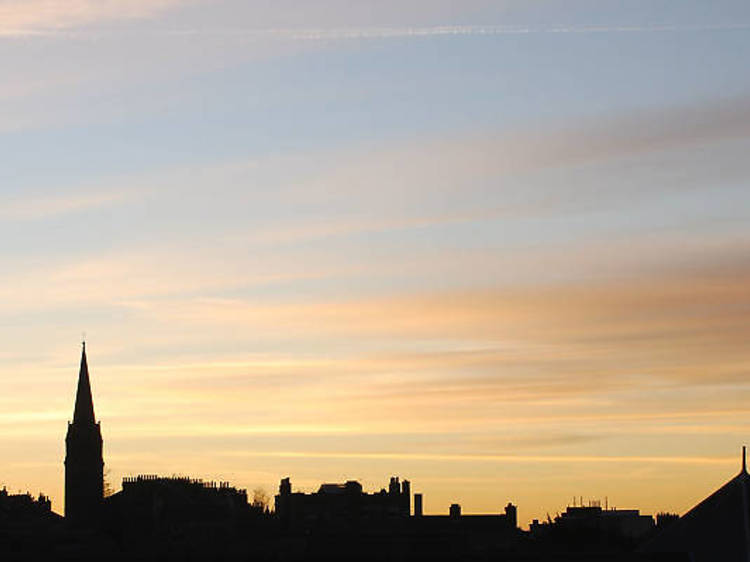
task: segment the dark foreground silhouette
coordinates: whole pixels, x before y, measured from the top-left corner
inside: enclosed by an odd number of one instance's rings
[[[509,503],[502,514],[464,515],[455,503],[447,515],[425,515],[412,512],[404,484],[392,477],[389,488],[366,494],[358,482],[321,485],[316,493],[293,492],[288,478],[283,479],[275,503],[275,512],[248,501],[246,492],[227,485],[184,478],[140,477],[124,479],[122,490],[102,501],[97,522],[82,524],[52,514],[48,503],[26,496],[0,495],[0,560],[158,560],[191,561],[267,560],[282,561],[321,560],[407,561],[436,560],[516,561],[569,560],[681,560],[637,552],[637,547],[658,532],[650,516],[643,516],[634,510],[604,510],[599,507],[572,507],[552,521],[532,525],[530,532],[517,529],[516,507]]]

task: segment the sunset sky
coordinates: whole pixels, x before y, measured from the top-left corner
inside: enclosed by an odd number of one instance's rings
[[[561,511],[576,495],[646,512],[684,511],[739,471],[739,449],[750,437],[750,2],[735,0],[0,0],[0,487],[52,495],[54,510],[62,512],[64,435],[72,413],[83,332],[111,482],[139,473],[180,474],[275,492],[280,478],[290,476],[295,489],[312,492],[323,482],[359,479],[368,491],[380,489],[392,474],[410,479],[429,513],[445,513],[457,501],[466,513],[499,512],[508,501],[518,504],[521,523]]]

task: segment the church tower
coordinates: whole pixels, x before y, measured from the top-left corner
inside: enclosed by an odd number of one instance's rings
[[[66,438],[65,478],[65,518],[75,525],[88,526],[96,523],[103,499],[103,444],[100,425],[95,419],[85,346],[84,341],[82,352],[73,420],[69,422]]]

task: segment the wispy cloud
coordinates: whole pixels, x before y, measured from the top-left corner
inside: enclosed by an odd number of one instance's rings
[[[41,35],[58,33],[62,30],[75,27],[89,25],[96,22],[123,19],[135,19],[153,16],[167,9],[185,3],[181,0],[5,0],[0,3],[0,35]]]
[[[673,32],[750,30],[750,24],[738,24],[696,25],[652,25],[630,26],[519,26],[497,25],[457,25],[418,27],[420,26],[375,28],[360,27],[325,29],[260,29],[187,30],[175,33],[200,34],[252,35],[277,37],[296,40],[341,40],[390,39],[453,36],[484,36],[546,34],[585,34],[608,33],[662,33]]]
[[[685,456],[681,457],[674,457],[654,456],[650,457],[624,456],[547,456],[537,455],[533,456],[525,455],[455,455],[433,454],[385,453],[338,453],[298,451],[244,452],[228,451],[223,454],[231,456],[267,456],[283,458],[344,458],[402,460],[427,460],[438,461],[479,462],[541,463],[584,464],[600,463],[673,464],[711,464],[730,465],[736,463],[736,458],[696,457]]]
[[[13,221],[25,221],[47,219],[67,214],[87,211],[121,203],[135,198],[139,193],[139,189],[133,189],[129,191],[116,191],[106,190],[86,192],[45,194],[30,195],[25,193],[12,196],[5,196],[0,201],[0,220]]]
[[[651,274],[625,284],[612,282],[574,286],[459,291],[289,303],[234,299],[214,300],[177,299],[151,300],[137,310],[138,325],[149,326],[148,341],[168,349],[212,346],[218,340],[230,340],[231,346],[267,350],[262,353],[228,355],[206,360],[198,353],[171,354],[169,361],[123,362],[119,348],[98,354],[111,378],[111,394],[138,403],[144,386],[148,401],[174,402],[191,403],[191,416],[218,403],[239,405],[257,394],[293,409],[286,423],[270,414],[269,424],[318,424],[318,410],[325,405],[329,423],[368,427],[377,421],[381,429],[388,426],[383,416],[435,426],[434,414],[449,407],[452,413],[444,430],[464,424],[506,424],[517,417],[530,424],[537,415],[541,421],[575,406],[566,416],[580,422],[671,420],[705,409],[698,396],[706,387],[728,390],[726,402],[715,397],[712,405],[716,417],[731,416],[737,407],[731,403],[748,377],[745,343],[749,337],[742,312],[750,305],[748,271],[732,268],[721,271]],[[680,403],[662,402],[666,395],[696,391],[696,397],[683,396]],[[236,427],[261,427],[244,421],[235,420]],[[345,354],[334,343],[343,339],[347,342]],[[609,405],[610,398],[618,396],[616,409]],[[133,341],[133,334],[125,329],[125,341]],[[646,391],[653,403],[639,396]]]
[[[389,27],[334,27],[330,28],[278,27],[267,28],[245,27],[158,28],[146,31],[142,30],[113,32],[105,31],[68,30],[64,28],[90,23],[99,19],[143,17],[180,2],[165,0],[159,5],[151,8],[148,3],[127,6],[128,10],[117,10],[115,5],[107,9],[93,9],[89,2],[81,2],[81,9],[65,18],[48,18],[54,15],[20,10],[10,18],[10,23],[18,22],[15,27],[8,25],[0,29],[0,35],[12,36],[20,35],[75,38],[120,35],[145,35],[168,37],[193,36],[233,38],[238,39],[310,41],[380,40],[437,37],[497,36],[512,35],[560,34],[661,33],[678,33],[720,31],[741,31],[750,29],[750,23],[731,23],[690,25],[678,24],[630,25],[604,25],[600,26],[582,25],[540,25],[536,26],[512,25],[456,25]]]
[[[616,275],[683,262],[714,268],[734,259],[744,259],[741,234],[727,241],[719,231],[693,236],[635,233],[621,240],[587,240],[542,251],[499,239],[491,249],[443,248],[439,256],[392,249],[375,255],[333,253],[326,243],[363,239],[363,234],[396,232],[403,241],[425,229],[504,221],[506,237],[515,219],[553,217],[576,210],[583,197],[588,209],[632,204],[635,194],[657,204],[663,193],[688,190],[717,172],[704,160],[684,164],[692,176],[675,185],[662,179],[625,190],[549,181],[532,187],[517,179],[551,170],[577,167],[740,137],[750,131],[750,104],[745,97],[716,103],[636,114],[602,123],[590,123],[564,129],[497,135],[460,135],[439,140],[415,139],[390,147],[365,145],[342,153],[322,151],[230,165],[202,166],[120,178],[101,178],[107,189],[58,189],[49,193],[21,193],[1,198],[0,215],[4,222],[37,221],[132,203],[148,208],[149,215],[172,221],[177,231],[188,232],[195,245],[182,247],[160,235],[145,247],[125,245],[122,250],[67,259],[61,256],[9,271],[0,282],[0,297],[6,310],[112,305],[142,317],[177,318],[182,322],[243,323],[250,319],[286,318],[287,325],[303,331],[305,317],[271,306],[268,296],[261,305],[224,296],[232,291],[286,285],[294,281],[339,280],[394,274],[455,279],[464,284],[477,284],[466,272],[483,271],[485,284],[505,285],[538,278],[551,269],[559,276]],[[199,219],[209,209],[218,217],[229,208],[247,208],[240,222],[221,219],[220,229]],[[742,177],[749,172],[747,159],[729,158],[721,167],[722,178]],[[338,304],[331,303],[328,313],[306,302],[318,322],[324,312],[334,320]],[[296,200],[297,212],[287,215],[285,201]],[[399,329],[400,316],[380,315]],[[238,184],[259,186],[249,190],[231,191]],[[257,259],[235,259],[249,252]],[[328,320],[320,326],[333,328],[336,324]],[[175,211],[188,200],[192,206]],[[370,327],[381,324],[369,317]],[[217,244],[204,244],[207,236]]]

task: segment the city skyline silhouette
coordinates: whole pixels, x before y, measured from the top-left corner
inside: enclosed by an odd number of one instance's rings
[[[649,504],[645,506],[618,493],[622,484],[612,479],[602,493],[598,494],[589,492],[584,485],[563,497],[552,498],[549,503],[534,510],[527,509],[521,512],[519,525],[525,528],[534,519],[543,519],[548,514],[562,513],[568,506],[582,505],[586,502],[604,502],[605,498],[614,506],[627,507],[637,507],[654,514],[661,512],[684,512],[713,487],[685,490],[683,501],[686,507],[681,509],[670,505]],[[134,466],[124,470],[113,463],[105,463],[107,485],[111,491],[117,491],[122,479],[143,474],[180,475],[216,481],[229,481],[233,484],[249,489],[261,488],[268,494],[276,488],[276,482],[237,478],[229,472],[220,467],[210,472],[187,470],[174,460],[164,456],[160,469],[155,469],[153,465],[146,464],[142,467]],[[511,485],[492,492],[505,495],[499,498],[496,504],[480,508],[474,507],[459,491],[449,490],[442,496],[448,499],[439,503],[429,496],[430,488],[422,485],[428,496],[425,513],[437,514],[446,513],[450,504],[457,501],[462,502],[466,513],[496,512],[508,499],[518,501]],[[84,342],[79,373],[76,379],[74,411],[70,421],[93,416],[93,405],[86,396],[91,396],[91,386],[80,377],[85,372],[88,381],[88,367]],[[40,493],[51,499],[55,511],[62,514],[64,510],[64,497],[61,480],[51,487],[28,482],[19,484],[4,480],[2,482],[10,491]],[[315,477],[296,486],[300,490],[315,491],[321,482],[336,480],[342,481],[353,479],[361,480],[366,487],[377,488],[380,484],[378,478],[364,479],[358,474],[335,469],[329,472],[322,472]],[[731,473],[731,467],[736,465],[736,455],[711,460],[707,465],[714,469],[713,482],[720,483],[723,475]],[[394,456],[375,453],[370,457],[367,451],[362,451],[362,458],[379,459],[384,467],[380,480],[393,472],[410,475],[407,471],[388,470],[388,464],[393,464]],[[273,455],[276,480],[284,474],[294,474],[294,470],[289,470],[288,454]],[[604,457],[589,459],[594,463],[602,463],[604,472],[610,462],[632,462],[633,459]],[[504,461],[515,462],[513,458],[493,458],[498,464]],[[83,392],[84,399],[80,407],[78,397]],[[545,462],[544,457],[534,458],[534,462]],[[244,458],[243,450],[236,450],[237,454]],[[102,432],[106,442],[107,425]],[[439,455],[435,455],[436,460],[447,460]],[[662,465],[665,461],[657,458],[656,462]],[[486,479],[487,485],[491,485],[493,479]],[[727,467],[723,471],[715,469],[723,466]],[[63,476],[64,469],[57,472]],[[292,459],[301,455],[291,455]]]
[[[76,387],[72,421],[68,422],[68,430],[65,440],[66,446],[64,479],[65,483],[64,510],[56,510],[78,525],[90,525],[97,517],[99,503],[108,496],[117,493],[120,489],[115,482],[107,481],[105,490],[105,467],[101,429],[94,413],[94,403],[86,351],[86,340],[81,342],[81,355]],[[407,514],[427,514],[423,508],[423,493],[415,494],[420,498],[412,504],[409,481],[403,480]],[[138,482],[142,479],[173,478],[203,483],[204,479],[194,480],[187,476],[174,473],[170,476],[147,475],[143,471],[137,475],[124,476],[123,483]],[[601,507],[602,499],[579,496],[574,496],[566,507]],[[747,475],[746,448],[743,444],[741,475]],[[291,493],[290,478],[282,478],[281,489]],[[397,477],[391,477],[390,489],[392,493],[395,480],[398,495],[399,486]],[[42,490],[38,493],[47,500],[50,496]],[[605,510],[609,510],[609,498],[605,497]],[[216,483],[205,479],[209,487],[215,487]],[[332,484],[322,484],[321,491],[327,486],[340,486]],[[255,488],[259,492],[266,493],[263,488]],[[459,504],[451,504],[449,511]],[[231,484],[228,482],[221,482],[222,486]],[[111,480],[109,469],[106,477]],[[90,515],[78,515],[79,511]],[[296,489],[294,493],[303,493]],[[514,512],[514,528],[516,517]]]
[[[682,516],[662,511],[654,516],[632,509],[619,509],[595,500],[581,500],[545,521],[533,520],[526,531],[518,527],[518,506],[509,502],[501,513],[465,514],[459,503],[451,503],[447,515],[424,512],[424,493],[412,492],[411,481],[392,476],[387,488],[369,494],[357,480],[322,484],[314,494],[294,490],[290,477],[283,477],[272,505],[265,491],[257,487],[250,498],[246,489],[237,489],[228,482],[216,482],[183,476],[141,475],[123,478],[120,490],[105,481],[103,445],[100,423],[96,420],[85,340],[82,344],[73,419],[65,437],[65,517],[55,513],[48,495],[12,494],[4,486],[0,493],[0,553],[15,561],[53,558],[84,560],[106,557],[121,560],[180,560],[250,556],[255,559],[278,560],[361,559],[382,560],[516,560],[581,559],[582,555],[599,560],[646,562],[732,560],[741,560],[750,553],[750,543],[746,531],[750,517],[746,446],[742,447],[740,473]]]

